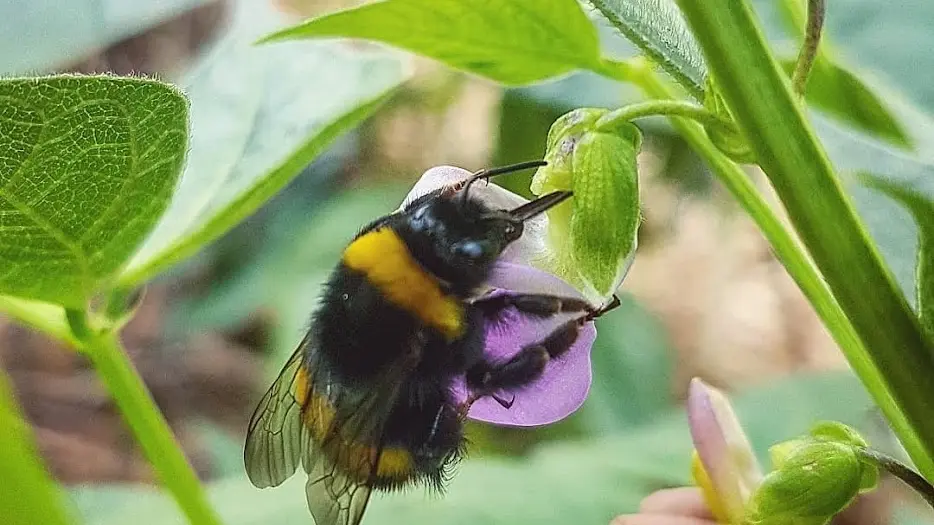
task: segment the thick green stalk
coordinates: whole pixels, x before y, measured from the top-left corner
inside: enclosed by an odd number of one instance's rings
[[[220,525],[220,520],[208,502],[199,480],[184,455],[170,428],[125,351],[116,332],[109,330],[90,335],[80,343],[84,351],[89,357],[132,431],[163,485],[169,490],[191,523],[197,525]]]
[[[719,152],[700,126],[682,119],[672,119],[672,124],[698,154],[702,156],[718,179],[732,194],[759,228],[777,256],[809,302],[847,359],[852,369],[873,395],[875,401],[903,441],[905,447],[919,452],[919,456],[923,456],[923,447],[901,410],[887,389],[884,379],[874,365],[852,325],[836,301],[827,285],[798,241],[786,228],[743,170]],[[654,98],[670,98],[676,96],[657,74],[646,68],[643,74],[631,77],[632,81],[641,87],[647,96]],[[934,463],[927,466],[934,469]]]
[[[768,49],[747,2],[732,0],[677,0],[703,51],[717,87],[787,211],[790,219],[840,305],[867,349],[867,354],[903,413],[917,440],[912,444],[912,435],[902,435],[905,429],[895,429],[921,472],[930,479],[934,479],[934,395],[934,348],[923,336],[920,324],[858,219],[824,151],[797,102],[784,75]],[[866,384],[872,390],[878,386]]]

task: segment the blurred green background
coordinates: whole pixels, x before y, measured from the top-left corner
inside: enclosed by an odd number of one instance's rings
[[[897,451],[862,389],[807,304],[751,224],[664,121],[641,122],[646,137],[641,166],[644,223],[637,260],[623,288],[623,307],[602,319],[593,353],[594,383],[587,404],[570,419],[546,428],[520,430],[471,425],[472,451],[443,499],[416,491],[375,500],[364,523],[476,523],[599,524],[637,508],[639,499],[655,489],[689,483],[690,439],[680,407],[688,380],[695,375],[734,392],[740,415],[764,460],[767,445],[802,432],[817,418],[839,419],[863,429],[880,448]],[[586,73],[523,89],[504,89],[424,60],[399,55],[413,70],[413,77],[360,128],[343,135],[259,212],[209,248],[152,283],[138,313],[124,333],[129,351],[229,524],[310,523],[299,476],[277,490],[257,491],[246,482],[240,459],[244,429],[253,406],[301,336],[324,279],[347,241],[365,221],[394,209],[421,172],[434,165],[450,164],[472,169],[541,157],[548,128],[561,113],[580,106],[614,107],[638,99],[635,90]],[[7,75],[69,71],[154,75],[207,95],[193,100],[193,112],[273,126],[279,113],[307,112],[309,121],[336,96],[368,80],[350,54],[299,55],[264,69],[261,48],[239,53],[253,22],[273,14],[292,20],[355,4],[338,0],[39,0],[27,2],[0,1],[0,72]],[[152,487],[152,474],[84,359],[55,343],[0,318],[0,354],[50,470],[64,485],[88,524],[182,524],[173,502]],[[929,119],[915,108],[934,109],[934,86],[924,76],[933,69],[934,4],[920,0],[897,6],[875,0],[829,1],[828,27],[842,62],[859,68],[919,146],[932,136]],[[840,523],[875,524],[916,519],[913,499],[890,483],[858,505]],[[794,44],[772,0],[755,2],[777,49],[793,57]],[[602,22],[606,48],[619,56],[632,55],[633,49]],[[504,177],[503,185],[527,195],[528,174]],[[297,69],[315,59],[333,74],[317,76]],[[247,153],[218,152],[217,163],[247,162]],[[272,88],[284,84],[307,95],[298,103]],[[844,121],[862,118],[856,111],[836,115]],[[892,242],[913,243],[908,233]]]

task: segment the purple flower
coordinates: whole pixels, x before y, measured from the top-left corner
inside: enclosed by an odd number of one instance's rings
[[[475,401],[468,412],[469,418],[496,424],[525,427],[543,425],[559,421],[576,411],[586,399],[592,380],[590,350],[596,337],[595,323],[589,322],[582,329],[576,342],[561,358],[550,361],[539,379],[525,388],[503,395],[513,403],[508,410],[490,396]],[[548,268],[549,261],[555,260],[554,249],[548,242],[548,216],[544,214],[526,221],[522,237],[510,245],[502,255],[482,294],[483,300],[504,294],[541,293],[587,299],[582,293]],[[523,347],[540,341],[551,331],[575,316],[563,314],[546,319],[540,319],[506,308],[500,317],[487,326],[485,356],[493,362],[501,362],[513,356]],[[426,193],[461,182],[472,174],[466,170],[449,166],[440,166],[426,171],[407,196],[403,205]],[[527,200],[493,183],[477,183],[471,189],[471,195],[493,208],[510,209],[525,204]],[[470,395],[461,377],[454,385],[455,400],[462,402]]]

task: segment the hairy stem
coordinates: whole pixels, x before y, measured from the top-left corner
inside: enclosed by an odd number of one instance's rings
[[[827,156],[770,50],[747,2],[734,0],[712,0],[701,3],[691,0],[677,1],[704,53],[711,73],[717,80],[717,88],[788,213],[789,218],[827,284],[863,344],[856,357],[868,362],[860,377],[877,401],[891,395],[905,419],[890,421],[919,470],[934,480],[934,406],[929,402],[934,396],[934,345],[925,339],[919,322],[855,212]],[[888,417],[895,411],[882,407]]]
[[[873,363],[862,341],[826,283],[797,239],[786,229],[778,215],[769,205],[744,171],[719,151],[707,137],[703,129],[695,123],[676,117],[671,119],[672,124],[681,135],[706,162],[720,182],[728,189],[756,224],[791,277],[802,291],[862,382],[866,387],[907,450],[914,450],[912,457],[923,457],[924,446],[889,391],[885,380]],[[629,62],[622,74],[612,77],[634,83],[649,97],[655,99],[671,99],[677,95],[647,64],[641,65],[637,62]]]
[[[804,95],[808,78],[817,56],[824,23],[826,7],[825,0],[808,0],[808,12],[804,40],[798,55],[793,75],[792,82],[794,90],[798,95]]]
[[[882,468],[898,478],[917,492],[925,499],[930,506],[934,507],[934,486],[919,474],[896,459],[874,450],[866,448],[856,448],[855,450],[862,461]]]
[[[703,124],[728,128],[732,127],[732,123],[719,117],[701,106],[691,103],[678,100],[655,100],[651,101],[632,104],[612,111],[601,117],[596,123],[596,127],[601,130],[609,129],[635,119],[653,116],[675,116],[694,120]]]

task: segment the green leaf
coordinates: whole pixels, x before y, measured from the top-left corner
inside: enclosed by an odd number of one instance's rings
[[[70,0],[65,9],[59,0],[32,0],[28,2],[8,1],[0,3],[0,19],[4,20],[4,29],[0,34],[0,74],[28,74],[35,71],[48,71],[69,61],[79,60],[114,43],[166,21],[207,2],[203,0]]]
[[[840,64],[855,72],[871,71],[885,79],[895,80],[911,99],[928,110],[934,109],[934,85],[930,82],[928,73],[934,65],[934,57],[928,51],[934,43],[934,34],[929,29],[929,21],[934,19],[934,3],[921,1],[900,3],[895,10],[890,3],[873,0],[838,0],[828,3],[823,48],[828,41],[834,46],[830,55]],[[771,39],[777,42],[799,34],[800,30],[792,25],[786,13],[780,12],[781,5],[792,0],[755,0],[755,4]],[[805,0],[794,0],[803,6]]]
[[[596,439],[547,445],[522,458],[468,459],[459,467],[444,497],[426,495],[422,489],[373,497],[364,523],[396,524],[427,523],[500,525],[529,522],[539,525],[565,525],[569,523],[607,523],[618,514],[636,511],[640,499],[657,488],[688,484],[692,445],[684,415],[678,411],[651,424]],[[853,423],[861,421],[870,403],[858,382],[846,373],[804,376],[734,397],[736,409],[757,449],[763,456],[771,443],[805,432],[814,419],[831,419]],[[226,480],[211,485],[212,498],[228,525],[257,525],[271,523],[306,523],[309,519],[303,491],[304,477],[300,473],[276,489],[259,491],[242,478]],[[89,525],[181,525],[170,502],[159,493],[123,488],[85,488],[76,492],[76,501]]]
[[[859,178],[869,187],[876,189],[897,201],[908,210],[914,220],[918,230],[917,267],[915,273],[915,300],[918,313],[931,341],[934,341],[934,192],[930,192],[934,187],[931,183],[934,176],[934,166],[927,164],[925,178],[917,182],[928,187],[929,193],[925,194],[913,189],[908,185],[894,182],[889,177],[866,173]]]
[[[812,70],[807,86],[806,100],[815,107],[847,123],[856,128],[884,139],[895,145],[907,148],[912,147],[912,140],[883,101],[855,74],[838,65],[819,59]],[[781,63],[789,75],[794,71],[795,60],[785,60]]]
[[[822,38],[806,89],[806,97],[809,103],[857,128],[885,139],[896,145],[907,147],[911,146],[911,140],[886,103],[875,93],[856,75],[837,63],[836,55],[829,36],[825,34]],[[806,0],[783,0],[773,3],[778,7],[786,28],[797,37],[799,44],[803,40],[806,22]],[[795,59],[781,61],[783,67],[791,77],[795,65]]]
[[[688,29],[676,5],[670,0],[587,0],[592,4],[627,38],[699,100],[703,100],[707,73],[703,55],[698,45]]]
[[[380,42],[439,60],[447,65],[511,85],[525,84],[565,74],[573,70],[600,68],[600,49],[596,30],[576,0],[490,0],[466,2],[462,0],[384,0],[320,17],[270,35],[263,41],[276,41],[300,38],[344,37],[365,39]]]
[[[905,295],[919,314],[930,336],[934,322],[934,259],[931,255],[934,242],[934,164],[897,150],[875,138],[842,127],[816,114],[814,120],[815,126],[831,158],[839,170],[851,174],[845,180],[859,212]]]
[[[0,426],[3,430],[0,434],[0,469],[3,473],[4,479],[0,486],[0,513],[5,524],[14,525],[26,525],[36,523],[47,525],[63,525],[72,523],[72,516],[63,505],[61,494],[42,462],[35,447],[29,423],[24,419],[15,403],[13,394],[4,372],[0,370]]]
[[[187,110],[185,98],[173,88],[154,81],[133,78],[60,76],[32,79],[0,80],[0,96],[3,100],[0,117],[0,253],[4,269],[0,274],[0,293],[82,308],[93,294],[123,266],[166,208],[184,159],[187,145]]]
[[[934,14],[930,4],[921,2],[890,10],[883,4],[869,0],[842,0],[830,4],[815,69],[808,84],[808,99],[814,107],[823,110],[860,130],[884,138],[893,144],[914,146],[916,151],[926,152],[934,145],[934,121],[920,110],[934,110],[934,92],[930,88],[924,72],[934,66],[930,55],[917,49],[932,36],[923,29],[923,21]],[[788,35],[798,42],[803,34],[805,14],[804,0],[756,0],[757,7],[772,41],[788,56],[796,52],[796,45],[790,50]],[[892,80],[899,82],[897,87],[892,85]]]
[[[192,102],[192,139],[188,165],[167,212],[121,276],[120,284],[128,287],[141,282],[190,255],[243,220],[288,183],[335,138],[368,117],[407,76],[398,57],[384,52],[357,49],[344,43],[294,43],[278,46],[252,46],[257,34],[282,24],[282,17],[265,2],[239,0],[233,29],[186,79],[184,87]]]

